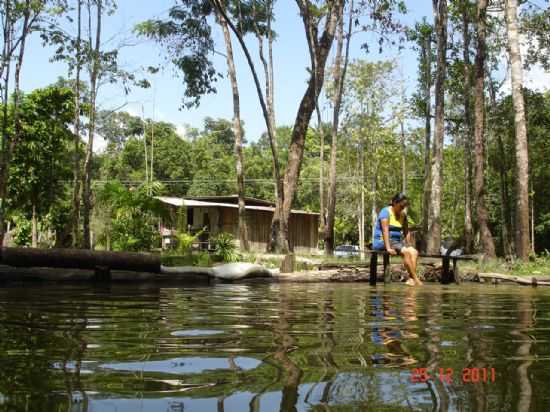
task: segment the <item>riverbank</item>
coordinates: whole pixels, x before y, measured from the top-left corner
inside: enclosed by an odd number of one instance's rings
[[[280,273],[284,255],[253,254],[241,255],[242,263],[217,263],[206,266],[184,264],[188,257],[166,256],[155,254],[124,253],[95,251],[18,248],[3,248],[0,269],[0,281],[24,281],[125,282],[172,282],[179,283],[242,282],[249,281],[311,283],[320,282],[370,282],[370,263],[364,260],[331,258],[323,256],[295,256],[295,270],[290,273]],[[454,279],[456,283],[467,282],[495,283],[510,282],[525,285],[550,286],[550,256],[544,255],[525,263],[496,260],[457,261],[456,272],[449,279]],[[441,259],[424,257],[419,260],[418,275],[423,282],[441,282],[443,270]],[[405,281],[408,277],[400,257],[392,257],[389,267],[390,280],[397,283]],[[380,264],[377,271],[377,281],[384,282],[384,267]]]

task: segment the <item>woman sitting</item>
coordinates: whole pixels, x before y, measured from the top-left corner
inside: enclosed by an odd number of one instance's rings
[[[406,283],[411,286],[418,285],[422,285],[416,274],[418,252],[415,248],[411,246],[410,232],[408,230],[407,218],[405,210],[408,205],[408,199],[403,193],[399,193],[392,198],[391,205],[382,209],[378,216],[374,232],[373,247],[376,250],[385,250],[391,255],[399,255],[403,256],[405,268],[410,276]]]

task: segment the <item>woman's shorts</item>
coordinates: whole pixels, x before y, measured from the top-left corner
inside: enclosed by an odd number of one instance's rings
[[[401,250],[406,246],[400,241],[390,240],[390,244],[393,249],[399,254],[401,253]],[[375,250],[385,250],[385,248],[383,244],[382,244],[380,248],[378,245],[374,245]]]

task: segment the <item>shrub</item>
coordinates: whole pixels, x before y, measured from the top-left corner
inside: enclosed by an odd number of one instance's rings
[[[196,234],[192,235],[186,232],[180,232],[176,234],[177,240],[177,252],[182,255],[190,255],[192,250],[192,244],[197,241],[197,240],[203,232],[205,230],[198,231]]]
[[[239,260],[240,256],[237,252],[237,248],[234,242],[234,237],[229,233],[222,232],[213,238],[212,241],[214,248],[214,255],[217,260],[222,261],[227,263],[231,262],[235,262]]]
[[[209,253],[207,252],[200,252],[196,257],[196,265],[200,267],[209,267],[211,264],[211,258]]]

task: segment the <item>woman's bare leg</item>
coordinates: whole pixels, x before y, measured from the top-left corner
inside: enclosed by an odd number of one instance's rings
[[[422,283],[418,278],[416,272],[418,252],[414,248],[410,247],[406,247],[401,250],[401,255],[403,256],[404,262],[405,267],[409,275],[410,279],[417,285],[421,285]]]

